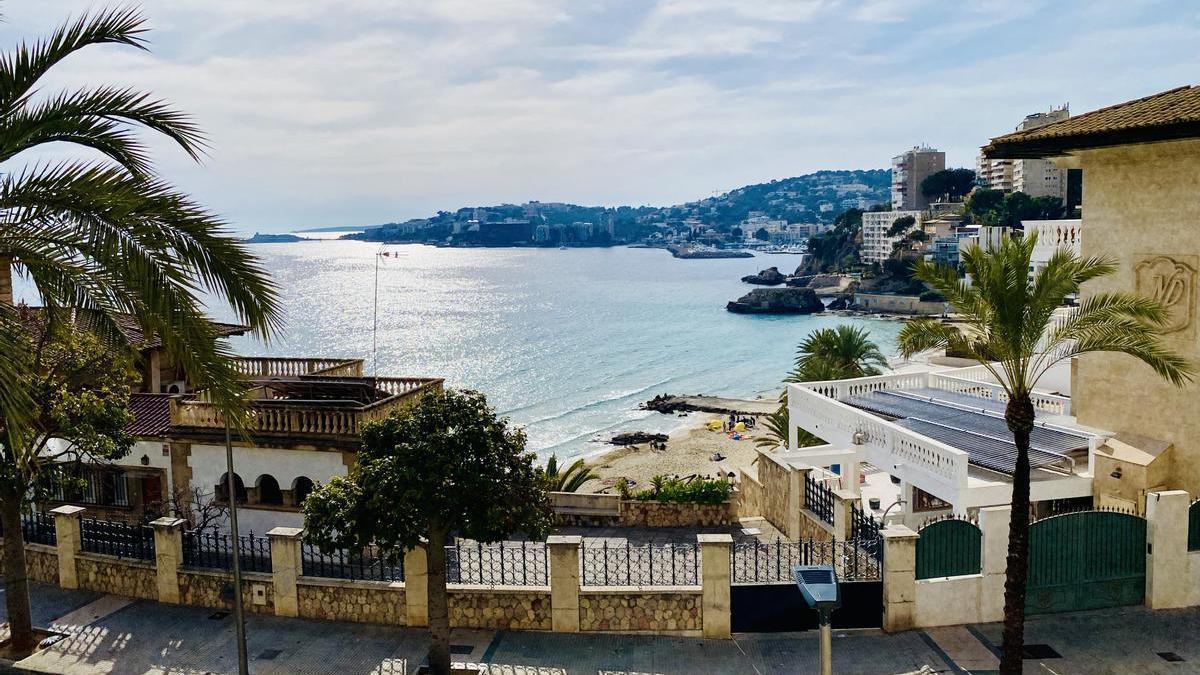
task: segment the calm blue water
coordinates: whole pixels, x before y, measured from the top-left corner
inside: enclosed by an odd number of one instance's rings
[[[381,375],[445,377],[449,385],[481,389],[499,410],[526,428],[531,448],[542,454],[579,455],[604,449],[591,440],[634,429],[669,431],[680,423],[677,418],[635,410],[638,404],[660,393],[704,393],[741,397],[777,391],[792,361],[797,343],[812,329],[847,321],[861,321],[890,355],[899,323],[834,317],[777,317],[733,315],[723,305],[751,288],[738,278],[773,264],[788,272],[800,261],[798,256],[765,255],[753,259],[677,260],[664,251],[645,249],[444,249],[413,245],[384,247],[398,257],[383,258],[379,276],[378,362]],[[247,354],[354,356],[370,359],[372,343],[372,294],[376,244],[345,241],[255,245],[282,289],[289,329],[268,347],[243,339],[235,345]]]

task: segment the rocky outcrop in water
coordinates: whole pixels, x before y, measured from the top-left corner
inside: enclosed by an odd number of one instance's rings
[[[851,303],[849,295],[841,295],[834,299],[826,308],[827,309],[833,311],[844,310],[849,308]]]
[[[618,434],[609,439],[610,444],[621,446],[639,445],[645,443],[666,443],[669,438],[667,434],[644,432],[639,431]]]
[[[726,309],[731,312],[749,314],[809,314],[824,311],[824,305],[814,291],[808,288],[783,287],[785,288],[756,289],[736,300],[728,303]]]
[[[774,266],[763,270],[753,275],[748,275],[741,278],[742,282],[759,285],[776,286],[784,283],[788,279]]]

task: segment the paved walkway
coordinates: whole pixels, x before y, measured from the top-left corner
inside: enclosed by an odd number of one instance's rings
[[[67,637],[22,662],[14,672],[64,673],[236,673],[236,652],[232,619],[222,613],[35,585],[33,600],[36,624],[67,633]],[[503,675],[754,673],[811,673],[816,671],[817,636],[816,632],[743,635],[725,641],[612,634],[573,635],[523,632],[453,631],[455,660],[487,664],[489,673]],[[1033,618],[1028,625],[1029,641],[1042,655],[1026,661],[1026,674],[1064,675],[1200,673],[1200,609],[1150,612],[1140,607]],[[415,672],[426,650],[425,631],[354,624],[252,616],[248,621],[248,646],[253,674],[348,673],[399,675]],[[915,672],[925,667],[927,673],[985,673],[996,667],[994,645],[999,642],[1000,625],[941,628],[888,635],[875,631],[835,632],[835,673],[868,675]],[[1174,654],[1183,661],[1167,661],[1158,652]]]

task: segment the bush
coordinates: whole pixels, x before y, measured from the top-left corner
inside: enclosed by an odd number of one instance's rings
[[[684,479],[659,475],[653,478],[651,487],[636,491],[622,490],[624,480],[620,483],[618,488],[623,498],[630,498],[642,501],[707,504],[712,505],[724,503],[732,496],[733,484],[725,479],[711,479],[695,476]]]
[[[929,290],[920,294],[919,300],[923,302],[945,302],[945,298],[939,293],[935,291]]]

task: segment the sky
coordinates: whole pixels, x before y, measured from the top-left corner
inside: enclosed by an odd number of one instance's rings
[[[152,142],[160,173],[245,232],[381,223],[469,206],[535,200],[607,205],[680,203],[749,184],[826,169],[885,168],[893,155],[922,142],[946,151],[948,165],[973,167],[976,150],[991,137],[1010,131],[1025,115],[1067,103],[1077,113],[1198,81],[1200,70],[1200,6],[1189,1],[643,0],[149,0],[139,4],[150,28],[150,52],[115,46],[94,47],[64,62],[42,84],[42,92],[100,84],[130,85],[147,90],[193,115],[210,138],[211,150],[199,165],[162,140]],[[88,0],[6,0],[0,30],[0,49],[45,35],[65,19],[106,5]],[[21,156],[6,166],[69,155],[57,148],[41,156]]]

